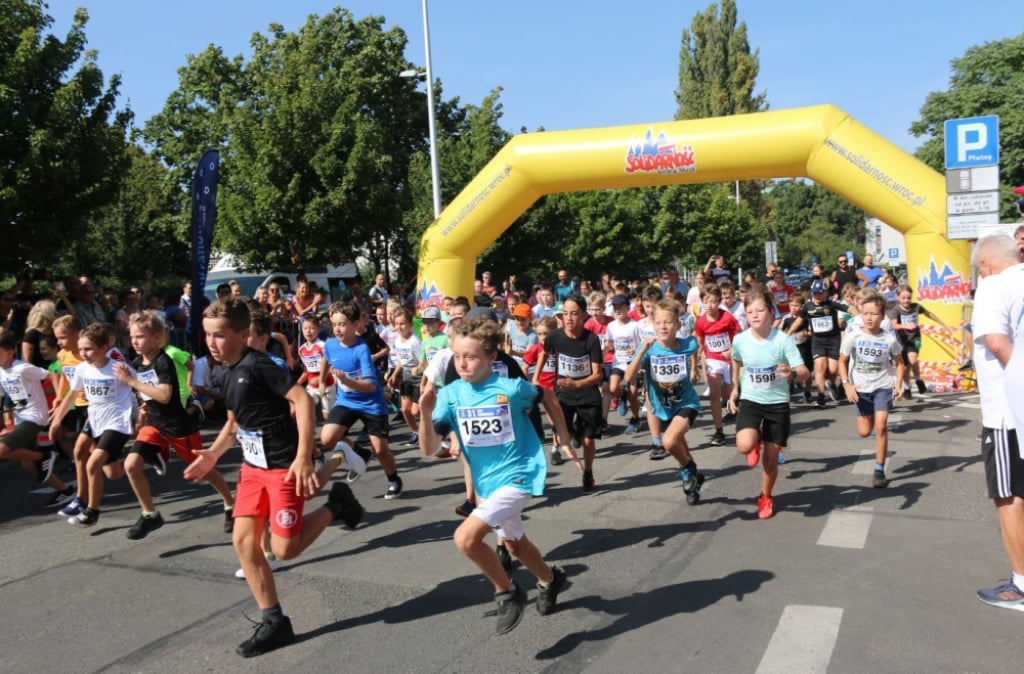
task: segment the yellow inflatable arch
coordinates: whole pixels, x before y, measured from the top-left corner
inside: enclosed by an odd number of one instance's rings
[[[945,178],[832,105],[718,118],[520,135],[510,141],[439,216],[423,235],[419,263],[418,307],[441,303],[443,296],[472,295],[477,256],[542,195],[572,191],[805,176],[825,186],[905,234],[909,278],[920,300],[950,326],[961,323],[961,304],[969,298],[971,278],[967,243],[945,239]],[[927,340],[921,359],[935,363],[954,361],[960,346],[952,341]]]

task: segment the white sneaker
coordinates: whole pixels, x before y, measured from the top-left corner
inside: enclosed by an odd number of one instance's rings
[[[275,557],[274,559],[266,559],[269,565],[272,572],[276,571],[280,567],[281,563],[279,559]],[[239,579],[245,579],[245,573],[243,568],[238,568],[235,573],[234,576]]]
[[[357,453],[352,448],[348,443],[341,441],[335,446],[332,458],[341,458],[342,462],[339,468],[346,468],[348,471],[347,481],[353,482],[366,472],[367,468],[366,461]]]

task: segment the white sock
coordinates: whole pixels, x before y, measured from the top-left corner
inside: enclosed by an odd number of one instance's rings
[[[1015,586],[1024,594],[1024,574],[1019,574],[1014,572],[1012,575],[1012,581]]]

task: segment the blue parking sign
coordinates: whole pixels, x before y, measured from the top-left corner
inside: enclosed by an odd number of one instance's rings
[[[995,165],[999,164],[999,115],[950,120],[946,120],[944,125],[945,139],[945,164],[947,169],[953,169]]]
[[[892,247],[888,249],[888,256],[890,260],[894,260],[899,259],[900,255],[899,248]]]

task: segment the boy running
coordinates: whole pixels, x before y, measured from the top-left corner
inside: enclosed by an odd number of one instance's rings
[[[257,656],[296,641],[290,619],[284,614],[277,595],[275,580],[259,543],[265,527],[270,524],[273,553],[282,559],[293,559],[311,544],[333,520],[341,519],[351,527],[360,521],[363,509],[343,482],[333,484],[326,506],[304,515],[305,501],[316,493],[321,486],[311,464],[315,439],[314,404],[301,386],[292,384],[290,374],[260,353],[247,347],[251,316],[247,306],[241,301],[229,299],[215,302],[205,310],[203,324],[210,353],[228,368],[223,387],[229,418],[209,450],[199,450],[185,472],[186,479],[199,480],[211,471],[219,458],[237,442],[241,445],[244,462],[239,473],[233,542],[246,579],[263,615],[252,636],[237,647],[236,652],[243,657]]]
[[[881,329],[881,322],[884,317],[886,301],[880,293],[875,292],[864,300],[859,308],[863,325],[858,331],[847,336],[842,342],[839,365],[839,371],[847,398],[857,408],[857,432],[860,437],[868,437],[873,430],[876,436],[876,460],[873,475],[873,488],[884,488],[889,484],[884,471],[888,445],[887,422],[894,398],[900,399],[904,393],[899,386],[904,373],[901,343],[897,338]]]
[[[704,356],[709,388],[710,406],[715,429],[709,444],[713,446],[721,446],[725,444],[723,424],[722,401],[730,396],[732,387],[731,354],[733,339],[740,330],[740,325],[732,314],[721,309],[722,293],[719,285],[709,284],[704,287],[703,300],[705,311],[697,320],[695,332]]]
[[[498,634],[508,633],[520,623],[527,596],[508,575],[497,555],[483,540],[492,529],[504,541],[508,551],[519,559],[538,579],[537,611],[544,616],[554,611],[559,593],[566,585],[566,576],[560,568],[547,565],[537,547],[526,537],[521,515],[531,496],[543,494],[546,471],[544,451],[529,418],[528,410],[542,401],[555,424],[559,437],[569,436],[559,402],[551,392],[520,379],[499,376],[493,369],[500,339],[499,327],[488,321],[464,323],[452,338],[453,359],[460,378],[437,392],[430,386],[421,395],[420,446],[424,454],[432,454],[442,438],[455,431],[460,443],[455,452],[463,452],[471,470],[474,487],[480,501],[454,533],[455,545],[478,566],[495,588]],[[581,315],[585,305],[573,303]],[[571,448],[563,447],[571,456]]]

